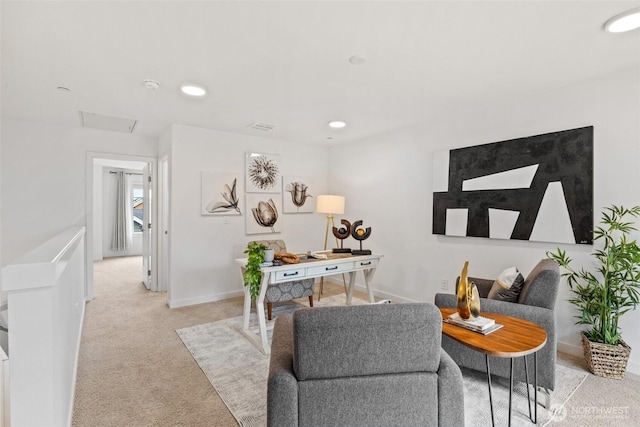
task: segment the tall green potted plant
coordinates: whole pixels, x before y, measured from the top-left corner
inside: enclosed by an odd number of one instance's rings
[[[640,248],[635,240],[631,240],[629,236],[631,232],[636,230],[631,220],[640,216],[640,205],[629,209],[614,205],[603,210],[600,225],[594,229],[594,241],[601,241],[603,245],[602,249],[596,249],[592,254],[597,264],[595,273],[584,269],[574,270],[571,265],[572,261],[564,250],[558,248],[556,252],[547,252],[547,256],[554,260],[565,269],[564,275],[574,296],[568,301],[576,306],[580,312],[576,324],[587,325],[591,328],[581,333],[585,357],[591,371],[597,375],[614,378],[623,378],[631,348],[622,340],[619,325],[619,318],[626,313],[635,309],[640,300]]]
[[[261,265],[264,261],[265,253],[267,246],[261,243],[254,242],[250,242],[244,252],[248,257],[247,263],[243,275],[244,286],[249,286],[250,295],[254,298],[257,298],[260,290],[260,285],[262,278]]]

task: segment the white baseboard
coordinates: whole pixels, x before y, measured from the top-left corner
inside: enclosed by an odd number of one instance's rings
[[[557,351],[572,355],[577,356],[583,357],[584,355],[582,346],[580,346],[559,342],[557,344]],[[632,361],[629,361],[627,365],[627,371],[640,376],[640,363]]]
[[[389,293],[379,291],[374,289],[373,292],[374,296],[383,299],[388,299],[393,302],[400,303],[413,303],[419,301],[409,299],[396,295]],[[333,277],[325,278],[327,281],[342,287],[343,282],[337,278]],[[367,293],[366,285],[356,283],[354,289],[363,293]]]
[[[195,298],[184,299],[174,300],[168,300],[167,304],[169,308],[176,308],[205,303],[218,301],[241,296],[244,296],[244,292],[242,290],[236,291],[223,293],[213,294]]]
[[[374,296],[383,299],[387,299],[393,302],[398,303],[414,303],[418,301],[401,297],[397,295],[389,293],[378,291],[374,289],[373,292]],[[366,286],[362,285],[357,285],[355,289],[367,293]]]
[[[583,350],[581,346],[578,346],[561,342],[557,342],[557,351],[560,352],[575,356],[583,356]]]
[[[629,361],[627,365],[627,371],[637,375],[640,375],[640,363],[631,361]]]
[[[582,346],[570,344],[568,344],[558,341],[557,348],[558,348],[558,352],[563,353],[569,354],[573,356],[581,356],[583,355],[582,350]]]

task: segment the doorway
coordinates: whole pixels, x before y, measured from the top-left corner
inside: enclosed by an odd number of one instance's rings
[[[129,252],[120,252],[115,256],[124,255],[141,255],[140,277],[146,288],[152,291],[158,291],[157,280],[157,230],[153,223],[158,214],[153,198],[153,191],[156,186],[157,159],[151,157],[131,156],[102,153],[87,153],[87,193],[86,268],[86,283],[85,296],[87,301],[94,298],[93,267],[94,261],[114,255],[107,249],[111,241],[104,241],[110,238],[103,232],[104,212],[110,212],[104,209],[103,202],[103,180],[104,176],[110,182],[112,177],[108,175],[113,170],[123,170],[129,180],[128,189],[136,189],[131,192],[132,221],[131,228],[140,232],[132,234],[132,239],[138,240]],[[134,199],[134,194],[140,198]]]
[[[157,205],[158,213],[158,231],[159,235],[158,242],[158,278],[157,285],[159,291],[167,291],[167,301],[171,301],[171,290],[169,286],[169,268],[170,264],[169,259],[169,246],[170,242],[169,235],[169,200],[170,196],[169,181],[169,158],[166,156],[160,159],[158,175],[158,201]]]

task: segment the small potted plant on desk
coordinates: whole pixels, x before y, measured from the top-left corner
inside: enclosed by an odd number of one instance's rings
[[[248,260],[243,275],[244,286],[249,286],[249,290],[250,294],[253,299],[257,298],[260,290],[260,285],[262,278],[261,265],[264,261],[265,256],[265,252],[268,248],[263,243],[251,242],[248,245],[244,253],[248,255]]]
[[[635,240],[629,241],[628,234],[636,229],[629,220],[640,216],[640,206],[627,209],[615,206],[605,208],[602,214],[601,225],[594,230],[594,241],[599,240],[603,241],[604,247],[596,250],[592,253],[598,265],[596,275],[584,269],[577,271],[570,266],[572,260],[559,247],[555,253],[547,252],[547,256],[555,261],[567,271],[562,275],[567,278],[568,284],[575,296],[569,301],[581,311],[576,324],[590,325],[590,330],[581,332],[584,355],[591,372],[599,376],[623,379],[631,348],[621,339],[618,323],[620,316],[635,309],[640,300],[640,248]]]

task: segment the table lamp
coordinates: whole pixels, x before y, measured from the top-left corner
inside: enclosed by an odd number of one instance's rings
[[[332,227],[335,226],[333,214],[344,214],[345,200],[344,196],[330,195],[318,195],[317,197],[316,212],[321,213],[326,213],[327,215],[325,235],[324,245],[323,249],[326,251],[327,247],[328,235],[330,223]],[[323,291],[324,277],[321,277],[321,280],[318,298],[319,301]],[[345,294],[347,293],[346,282],[343,274],[343,281],[345,289]],[[336,247],[338,243],[336,238]]]
[[[317,198],[316,212],[321,213],[326,213],[327,215],[324,245],[323,249],[327,250],[328,235],[330,224],[330,222],[332,227],[335,226],[333,214],[344,214],[345,200],[344,196],[330,195],[318,195]]]

